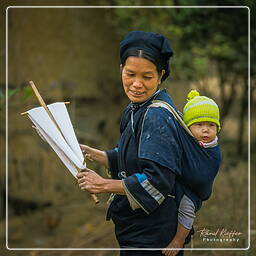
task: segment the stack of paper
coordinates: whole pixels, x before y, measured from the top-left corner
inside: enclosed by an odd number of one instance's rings
[[[48,105],[48,109],[52,114],[59,127],[57,127],[44,108],[40,107],[34,108],[28,111],[28,115],[38,131],[46,142],[50,145],[68,169],[75,177],[78,169],[85,169],[87,165],[83,164],[84,158],[75,134],[68,112],[64,103],[63,102],[59,102]]]

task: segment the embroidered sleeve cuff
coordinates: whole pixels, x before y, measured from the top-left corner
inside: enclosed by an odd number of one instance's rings
[[[127,178],[123,180],[124,187],[129,201],[131,205],[131,207],[136,209],[138,206],[148,214],[152,213],[154,210],[158,208],[160,204],[164,201],[165,198],[163,194],[152,185],[145,174],[140,174],[136,173],[135,175],[130,176]]]
[[[128,200],[132,209],[133,210],[141,208],[141,206],[139,204],[135,199],[130,193],[125,184],[123,180],[122,179],[124,189]]]

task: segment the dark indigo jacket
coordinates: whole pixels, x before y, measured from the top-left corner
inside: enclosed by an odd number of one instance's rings
[[[124,185],[126,189],[134,200],[142,207],[134,210],[130,206],[127,196],[116,195],[108,210],[107,218],[111,218],[115,224],[117,239],[121,247],[140,247],[163,248],[168,244],[176,233],[177,223],[177,210],[181,197],[186,192],[196,204],[197,210],[200,206],[202,197],[206,199],[210,195],[213,178],[216,174],[217,165],[210,167],[215,170],[204,189],[191,190],[195,182],[187,186],[191,179],[198,181],[192,174],[191,168],[205,167],[209,168],[212,157],[218,162],[219,150],[214,154],[208,150],[202,149],[198,144],[195,139],[187,134],[168,110],[161,108],[149,107],[153,100],[162,100],[173,106],[175,106],[165,89],[158,92],[150,99],[142,104],[129,104],[122,115],[120,127],[120,139],[116,148],[107,152],[112,177],[116,179],[123,179]],[[183,173],[188,172],[190,176],[183,181]],[[176,202],[171,196],[176,195]],[[207,163],[202,164],[206,159]]]

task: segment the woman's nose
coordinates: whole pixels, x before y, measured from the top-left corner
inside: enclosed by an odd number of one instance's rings
[[[133,86],[136,87],[141,87],[142,85],[142,81],[140,79],[136,78],[133,83]]]

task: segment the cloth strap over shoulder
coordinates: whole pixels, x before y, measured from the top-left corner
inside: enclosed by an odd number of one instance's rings
[[[194,137],[193,135],[184,122],[181,116],[180,115],[171,105],[164,101],[158,100],[153,100],[151,105],[148,107],[162,107],[166,109],[171,113],[172,113],[175,118],[179,123],[185,130],[190,136]]]

